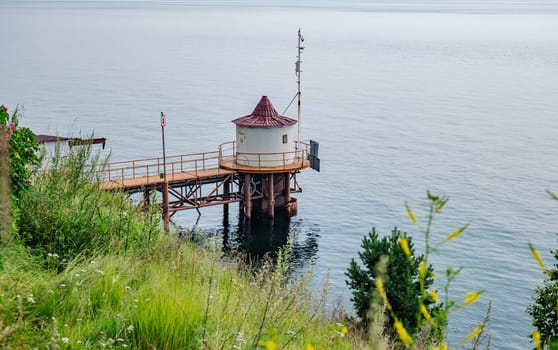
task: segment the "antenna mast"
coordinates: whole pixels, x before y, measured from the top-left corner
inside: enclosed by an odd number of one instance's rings
[[[302,44],[304,40],[299,27],[298,34],[298,49],[296,65],[297,83],[298,91],[297,89],[298,103],[297,113],[298,125],[298,142],[300,145],[301,139],[301,71],[302,73],[301,66],[301,54],[304,47]]]

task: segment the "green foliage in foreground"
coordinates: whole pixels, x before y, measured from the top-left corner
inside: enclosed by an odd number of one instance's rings
[[[368,346],[336,319],[327,316],[325,309],[325,291],[321,294],[310,287],[310,273],[291,282],[287,277],[288,250],[281,253],[276,267],[269,263],[255,271],[223,259],[220,252],[216,252],[162,235],[158,222],[149,214],[142,214],[121,194],[104,193],[95,182],[93,167],[88,166],[91,156],[87,148],[76,148],[67,156],[56,155],[52,160],[52,169],[36,178],[32,187],[20,200],[16,218],[18,229],[17,239],[0,247],[0,349],[99,349],[128,347],[135,349],[220,349],[224,348],[303,349],[364,349]]]
[[[554,349],[558,349],[558,249],[551,252],[556,260],[552,268],[546,268],[538,252],[531,243],[529,245],[531,252],[546,276],[542,286],[535,289],[535,294],[533,297],[534,304],[528,306],[527,311],[533,320],[532,324],[536,329],[532,337],[537,349],[545,348]],[[558,196],[550,191],[546,191],[554,200],[558,202]]]
[[[165,243],[159,243],[149,258],[141,258],[110,254],[74,262],[59,274],[44,269],[21,249],[0,252],[5,256],[0,271],[0,347],[6,349],[58,347],[76,349],[119,348],[125,346],[136,349],[263,348],[312,349],[344,349],[367,348],[347,333],[347,328],[325,317],[323,295],[316,296],[309,287],[309,278],[303,278],[295,282],[285,282],[284,276],[273,272],[270,265],[258,272],[240,271],[235,267],[221,262],[219,254],[170,239]]]
[[[154,212],[145,214],[136,207],[122,194],[112,194],[101,190],[95,178],[97,157],[93,156],[89,147],[73,147],[63,156],[58,148],[50,162],[49,171],[36,178],[32,187],[20,196],[16,219],[19,240],[36,254],[46,258],[54,256],[59,259],[48,259],[49,267],[60,269],[74,257],[110,251],[126,252],[135,249],[141,251],[149,247],[153,240],[157,238],[159,218]]]
[[[31,178],[36,168],[41,164],[38,155],[38,144],[32,131],[28,127],[19,127],[19,122],[18,109],[16,108],[10,117],[6,107],[3,104],[0,108],[0,128],[2,132],[0,135],[1,142],[7,142],[9,145],[9,170],[13,197],[16,201],[23,193],[31,187]]]
[[[419,277],[419,265],[424,258],[423,256],[415,256],[412,238],[394,228],[389,236],[380,237],[374,228],[363,238],[361,246],[362,251],[358,253],[362,267],[353,258],[345,275],[349,278],[347,283],[353,291],[352,301],[359,316],[365,324],[368,324],[370,308],[378,294],[376,288],[376,276],[383,277],[387,297],[393,307],[393,312],[401,321],[406,329],[410,330],[415,335],[418,331],[419,319],[425,317],[420,313],[418,300],[422,293]],[[408,243],[410,258],[406,255],[399,242],[401,238],[405,238]],[[431,277],[433,273],[429,267],[424,288],[429,289],[433,281]],[[383,257],[387,257],[387,271],[378,271]],[[389,320],[385,325],[389,330],[395,322],[388,313]]]
[[[528,307],[528,312],[533,320],[533,324],[540,333],[542,344],[554,344],[549,348],[558,349],[558,249],[552,252],[557,261],[552,269],[546,270],[547,277],[544,281],[544,285],[536,288],[533,298],[534,303]]]

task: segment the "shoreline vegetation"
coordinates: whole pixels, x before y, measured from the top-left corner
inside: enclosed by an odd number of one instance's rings
[[[2,171],[1,199],[11,211],[3,209],[2,244],[0,248],[0,349],[100,349],[113,348],[158,349],[371,349],[364,337],[343,324],[344,314],[335,315],[326,311],[327,285],[319,292],[310,286],[311,270],[293,280],[289,275],[290,245],[280,251],[276,261],[264,261],[257,269],[244,263],[242,258],[223,257],[220,250],[165,234],[161,226],[159,209],[154,205],[145,213],[129,201],[123,193],[107,193],[98,187],[91,164],[100,164],[87,145],[62,151],[59,147],[51,158],[48,172],[36,173],[16,198],[7,191],[10,180],[6,171]],[[2,169],[8,169],[8,146],[1,148]]]
[[[157,203],[140,209],[123,194],[101,191],[95,170],[102,162],[89,145],[62,150],[59,145],[49,161],[48,171],[41,171],[36,145],[25,128],[17,129],[16,111],[11,119],[2,105],[0,124],[0,206],[2,222],[0,226],[0,348],[5,349],[218,349],[421,349],[446,350],[447,315],[476,302],[483,291],[468,292],[459,303],[448,298],[448,286],[461,269],[446,269],[442,295],[430,286],[437,277],[427,257],[438,249],[429,236],[435,214],[440,213],[448,198],[428,193],[429,213],[423,227],[410,207],[406,205],[408,217],[426,237],[425,255],[415,256],[412,238],[394,229],[391,238],[381,238],[373,231],[364,239],[360,256],[364,271],[354,260],[347,276],[353,281],[354,297],[363,298],[360,318],[349,315],[339,306],[333,308],[327,305],[328,284],[318,288],[312,285],[312,272],[310,268],[294,278],[291,271],[292,241],[279,250],[276,260],[265,259],[256,266],[247,263],[243,257],[224,256],[220,246],[188,240],[164,233]],[[490,337],[486,330],[490,314],[490,303],[486,316],[455,348],[490,348]],[[405,316],[394,303],[393,291],[402,292],[406,289],[411,297],[405,297],[411,306]],[[535,348],[542,349],[554,339],[541,338],[541,333],[535,330],[532,337]],[[546,269],[534,247],[530,246],[533,255],[545,273],[557,280],[558,273]],[[459,236],[467,229],[466,225],[448,234],[441,243]],[[407,269],[390,277],[391,269]],[[12,190],[16,181],[20,182],[17,193]]]

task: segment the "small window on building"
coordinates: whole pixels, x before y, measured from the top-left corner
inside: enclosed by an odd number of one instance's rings
[[[283,144],[287,144],[288,142],[288,134],[284,134],[283,136],[282,134],[282,142]]]

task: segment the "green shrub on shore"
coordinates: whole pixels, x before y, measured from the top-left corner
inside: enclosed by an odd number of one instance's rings
[[[528,306],[527,311],[532,319],[532,325],[536,328],[531,337],[536,349],[558,349],[558,249],[550,251],[556,260],[552,267],[547,268],[544,263],[540,255],[533,244],[529,243],[529,247],[532,254],[542,271],[546,275],[542,286],[537,287],[534,292],[533,303]],[[551,198],[558,202],[558,196],[553,192],[547,191]]]
[[[360,267],[353,258],[347,273],[349,286],[353,289],[353,301],[364,326],[369,319],[377,320],[377,314],[368,315],[370,309],[376,313],[383,309],[388,314],[384,321],[386,334],[396,342],[396,347],[411,349],[431,349],[439,350],[448,349],[448,345],[445,341],[448,315],[476,302],[483,291],[471,291],[464,296],[462,302],[457,302],[449,298],[449,286],[462,269],[445,269],[446,280],[443,285],[443,300],[439,299],[438,292],[432,287],[436,276],[429,262],[429,256],[438,250],[438,246],[459,236],[468,228],[467,224],[442,237],[434,237],[432,227],[436,215],[441,213],[449,198],[427,192],[428,210],[424,227],[420,227],[416,216],[407,203],[405,204],[408,216],[412,223],[418,226],[425,239],[425,255],[416,256],[411,238],[395,229],[389,237],[380,238],[374,230],[363,239],[362,250],[359,254],[364,267]],[[486,338],[485,331],[490,312],[490,304],[485,319],[464,338],[461,345],[471,341],[473,349],[478,349]],[[439,244],[433,243],[434,239],[441,239]]]
[[[431,266],[428,267],[424,280],[420,280],[419,267],[425,256],[416,256],[413,242],[411,237],[396,228],[392,230],[391,235],[380,238],[374,227],[370,233],[363,238],[361,246],[363,250],[358,254],[363,266],[362,268],[353,258],[345,275],[349,278],[346,282],[352,290],[353,296],[352,300],[358,315],[365,326],[369,323],[370,311],[372,304],[381,300],[373,300],[377,298],[376,277],[383,278],[387,298],[392,305],[393,312],[407,329],[414,335],[419,331],[418,324],[425,321],[424,316],[421,312],[417,301],[422,295],[423,289],[430,290],[433,280],[433,271]],[[423,303],[431,314],[435,303],[430,297]],[[393,329],[394,320],[388,312],[385,325],[387,329]],[[387,265],[385,269],[380,268],[380,261],[387,257]],[[404,250],[400,243],[403,238],[407,243]],[[421,290],[421,281],[425,284]]]
[[[124,194],[102,191],[95,176],[98,162],[98,156],[93,155],[90,147],[72,147],[63,155],[58,147],[50,162],[49,169],[35,178],[33,186],[20,197],[16,219],[19,240],[36,254],[44,257],[51,267],[60,269],[73,258],[79,255],[87,256],[104,252],[143,251],[157,239],[159,219],[155,212],[145,213],[131,203]],[[59,259],[49,259],[55,254]]]

